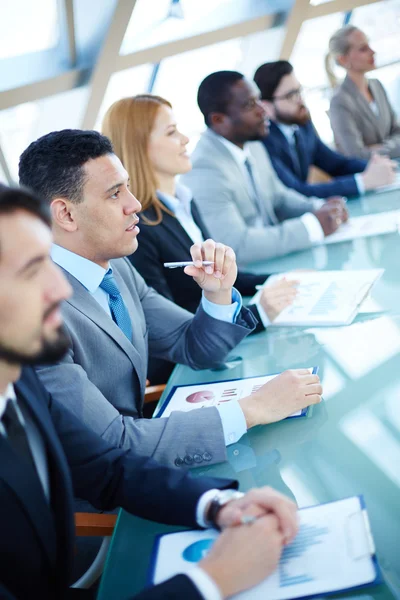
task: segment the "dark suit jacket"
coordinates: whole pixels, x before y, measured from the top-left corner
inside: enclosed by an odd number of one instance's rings
[[[163,263],[190,260],[190,248],[193,242],[177,219],[168,213],[163,213],[163,220],[158,226],[147,225],[141,218],[138,249],[128,258],[145,280],[147,284],[159,293],[190,312],[195,313],[201,300],[201,290],[195,281],[186,275],[181,268],[173,269],[164,268]],[[166,382],[174,367],[172,362],[150,357],[149,361],[148,378],[152,384],[162,383]],[[255,286],[263,283],[268,275],[260,275],[239,271],[235,285],[239,292],[245,296],[253,295],[256,291]],[[201,231],[204,239],[211,238],[195,204],[192,200],[191,207],[193,219]],[[258,323],[254,332],[258,332],[264,330],[256,305],[248,305],[249,309],[257,319]],[[150,208],[140,213],[151,221],[156,219],[154,208]]]
[[[132,263],[148,284],[164,296],[190,312],[195,313],[201,300],[201,290],[194,280],[186,275],[182,269],[167,269],[163,267],[163,262],[174,262],[184,260],[190,260],[190,248],[193,242],[177,219],[167,213],[163,213],[163,220],[158,226],[146,225],[142,218],[140,225],[140,232],[138,248],[129,258]],[[257,275],[239,270],[235,286],[242,295],[246,296],[253,295],[256,291],[255,286],[263,283],[269,274]],[[200,229],[204,239],[211,237],[201,217],[195,202],[191,201],[191,208],[193,220]],[[152,207],[140,213],[151,221],[155,221],[155,212]],[[256,318],[260,321],[256,306],[249,306]],[[259,323],[256,331],[262,330],[263,326]]]
[[[195,509],[200,495],[211,488],[236,487],[236,481],[209,478],[192,478],[187,473],[160,466],[153,460],[136,456],[133,452],[114,448],[86,427],[65,408],[52,399],[37,378],[33,370],[26,368],[16,386],[18,401],[27,407],[44,440],[50,481],[50,504],[46,500],[36,472],[18,457],[4,437],[0,435],[0,598],[24,600],[33,598],[60,600],[70,595],[68,588],[73,556],[74,537],[73,494],[85,498],[100,510],[109,510],[120,506],[141,517],[171,524],[178,524],[191,527],[195,526]],[[201,597],[188,579],[182,576],[138,595],[145,600],[167,598],[181,598],[197,600]]]
[[[290,149],[288,140],[276,124],[271,121],[269,134],[263,141],[278,176],[285,185],[294,189],[306,196],[317,196],[323,198],[331,196],[358,196],[358,191],[354,174],[364,171],[368,161],[360,159],[346,157],[330,149],[322,142],[311,121],[298,129],[298,147],[300,174],[296,170]],[[309,169],[312,164],[330,175],[334,180],[323,183],[307,183]]]

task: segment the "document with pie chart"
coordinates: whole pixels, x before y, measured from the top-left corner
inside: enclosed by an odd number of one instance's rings
[[[278,373],[259,376],[214,382],[208,382],[197,384],[191,384],[173,387],[161,407],[155,415],[157,417],[168,417],[174,411],[182,411],[186,412],[192,410],[221,405],[233,401],[237,401],[258,391],[260,387],[278,375]],[[287,418],[306,416],[308,412],[308,407],[297,412]],[[309,367],[310,373],[318,373],[318,367]]]
[[[285,600],[334,593],[373,584],[380,583],[382,579],[376,557],[369,519],[363,496],[355,496],[333,502],[305,508],[299,510],[299,530],[294,540],[284,548],[277,569],[261,583],[249,590],[231,597],[237,600]],[[179,573],[186,573],[207,554],[219,534],[214,530],[186,531],[159,536],[154,547],[153,560],[149,570],[149,580],[155,585]],[[373,598],[366,592],[365,598]]]

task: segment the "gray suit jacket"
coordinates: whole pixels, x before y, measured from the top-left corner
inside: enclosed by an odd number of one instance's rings
[[[284,186],[275,173],[266,150],[261,142],[249,142],[252,157],[253,173],[257,178],[264,214],[265,227],[256,227],[256,221],[260,213],[249,191],[246,168],[239,166],[231,153],[212,130],[207,129],[202,135],[192,155],[193,170],[182,177],[182,182],[191,189],[202,218],[213,238],[232,247],[236,252],[238,264],[242,267],[249,263],[268,259],[306,248],[311,245],[306,227],[298,217],[314,209],[314,199],[305,197],[297,192]]]
[[[67,355],[58,364],[38,367],[39,377],[52,395],[66,406],[88,426],[114,446],[128,448],[132,445],[138,454],[152,457],[165,464],[184,467],[193,463],[209,464],[224,461],[226,454],[222,424],[216,408],[196,410],[188,413],[176,412],[166,419],[141,419],[149,350],[150,354],[188,365],[196,369],[212,367],[223,361],[229,351],[255,328],[255,319],[247,309],[243,309],[234,325],[211,318],[200,306],[195,316],[161,296],[148,286],[126,258],[111,261],[115,278],[132,319],[133,331],[133,344],[129,341],[112,319],[77,279],[65,272],[74,292],[73,297],[64,303],[63,311],[66,327],[71,340],[71,347]]]
[[[380,81],[373,79],[369,79],[369,88],[379,110],[379,115],[374,114],[367,101],[350,78],[346,77],[342,84],[337,88],[331,101],[329,115],[336,145],[340,152],[348,156],[355,156],[368,159],[372,152],[368,147],[375,144],[382,144],[389,156],[393,158],[400,156],[400,125],[396,118],[395,112],[390,104],[386,93]]]

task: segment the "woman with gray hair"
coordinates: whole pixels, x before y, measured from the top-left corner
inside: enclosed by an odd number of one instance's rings
[[[344,155],[368,158],[375,152],[386,155],[392,158],[400,157],[400,126],[383,86],[377,79],[368,79],[365,74],[375,69],[374,52],[371,48],[365,34],[355,26],[347,25],[338,30],[329,40],[329,53],[326,60],[327,74],[333,87],[337,84],[332,68],[332,60],[346,70],[347,74],[342,84],[337,87],[331,101],[329,114],[336,145]]]

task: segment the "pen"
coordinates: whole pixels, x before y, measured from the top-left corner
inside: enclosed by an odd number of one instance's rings
[[[164,263],[164,267],[172,269],[174,268],[190,266],[195,266],[193,261],[183,261],[181,262],[170,262]],[[215,263],[212,261],[202,261],[202,266],[211,266]]]

